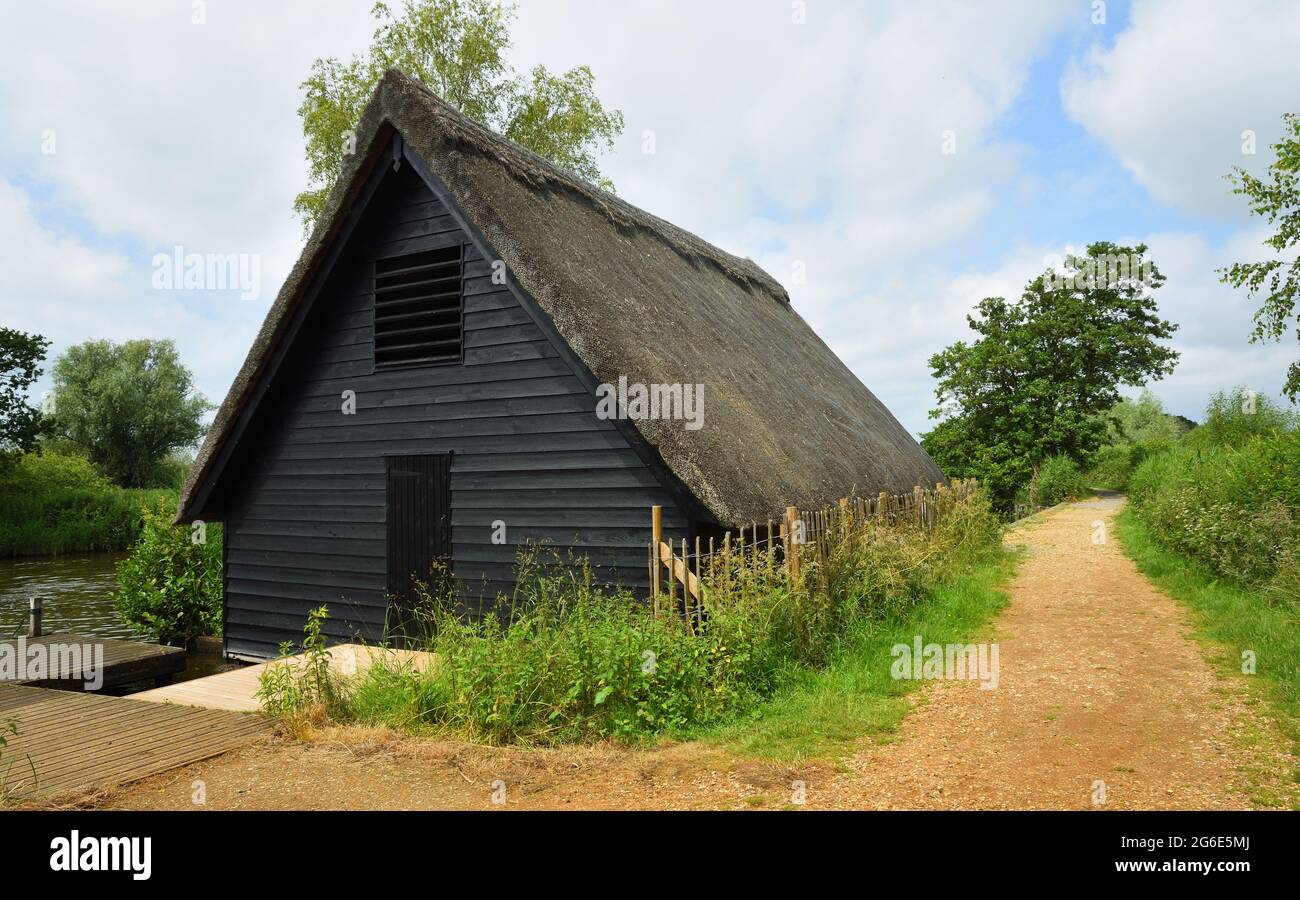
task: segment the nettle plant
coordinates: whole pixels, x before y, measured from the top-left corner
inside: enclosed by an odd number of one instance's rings
[[[337,713],[344,687],[331,668],[331,660],[322,626],[329,617],[328,608],[323,605],[309,612],[301,645],[301,659],[293,642],[284,642],[280,647],[280,659],[265,669],[259,677],[259,688],[255,696],[261,701],[263,711],[271,715],[291,717],[319,713],[326,715]]]

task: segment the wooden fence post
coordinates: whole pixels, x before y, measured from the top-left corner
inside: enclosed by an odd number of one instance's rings
[[[659,613],[660,571],[660,547],[662,540],[662,506],[654,505],[651,507],[652,521],[652,564],[651,593],[654,613],[657,617]]]
[[[796,524],[799,518],[799,512],[796,506],[787,506],[785,518],[786,546],[786,558],[791,580],[797,580],[799,573],[799,545]]]

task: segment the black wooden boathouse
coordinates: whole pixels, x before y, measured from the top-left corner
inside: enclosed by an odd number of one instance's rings
[[[603,580],[645,592],[651,505],[663,506],[666,537],[678,540],[778,514],[790,503],[819,504],[856,492],[902,491],[943,478],[914,440],[793,310],[784,289],[759,268],[585,183],[465,118],[401,72],[388,72],[361,117],[357,146],[207,435],[181,499],[177,521],[218,520],[225,522],[225,641],[230,655],[263,659],[300,634],[308,608],[328,604],[332,637],[382,640],[391,603],[401,603],[412,575],[443,559],[468,600],[511,590],[518,547],[539,541],[588,557]],[[596,414],[601,385],[703,385],[700,428],[677,418],[607,418]]]

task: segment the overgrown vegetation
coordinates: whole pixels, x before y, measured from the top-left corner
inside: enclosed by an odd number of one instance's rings
[[[877,519],[847,519],[833,534],[825,560],[808,559],[798,582],[793,584],[774,554],[737,555],[706,579],[706,618],[696,635],[681,617],[659,616],[626,594],[596,586],[589,568],[534,553],[521,558],[518,589],[496,612],[476,621],[458,616],[450,595],[426,593],[420,611],[427,636],[422,646],[438,655],[432,669],[387,659],[331,688],[336,719],[415,730],[444,729],[489,742],[555,743],[605,737],[636,739],[715,726],[754,711],[764,701],[817,672],[860,663],[853,655],[878,647],[866,638],[897,628],[914,628],[926,609],[973,569],[1000,554],[1000,527],[985,495],[976,493],[959,502],[931,531],[911,523],[887,524]],[[295,716],[321,716],[320,691],[274,681],[302,676],[282,673],[264,676],[264,690],[274,709]],[[888,653],[868,664],[888,668]]]
[[[297,655],[299,651],[290,641],[280,646],[281,662],[264,668],[256,695],[266,713],[278,716],[291,716],[299,711],[312,710],[328,717],[336,715],[341,711],[339,705],[340,695],[330,668],[331,659],[322,628],[329,616],[327,607],[323,605],[309,612],[301,647],[301,660],[286,662],[289,657]]]
[[[1066,454],[1058,454],[1045,458],[1024,490],[1024,501],[1032,507],[1049,507],[1065,501],[1079,499],[1087,493],[1086,480],[1077,462]]]
[[[864,737],[882,737],[893,733],[913,706],[906,696],[924,682],[891,677],[891,647],[911,643],[916,634],[938,644],[966,644],[976,639],[1008,599],[1001,589],[1014,571],[1013,554],[990,547],[988,553],[973,556],[968,566],[957,566],[925,590],[925,601],[900,614],[872,617],[851,625],[843,640],[843,649],[823,667],[793,666],[784,670],[770,699],[746,715],[695,732],[699,737],[720,743],[745,755],[791,761],[838,756]]]
[[[120,589],[112,596],[121,620],[165,643],[183,644],[195,637],[220,633],[222,624],[221,527],[216,524],[199,525],[194,528],[172,526],[174,502],[144,508],[142,530],[128,557],[116,566]]]
[[[1300,437],[1296,416],[1262,397],[1239,391],[1217,394],[1209,405],[1205,423],[1166,449],[1147,458],[1131,476],[1129,497],[1136,514],[1165,547],[1201,562],[1215,574],[1243,587],[1266,589],[1269,596],[1285,596],[1300,578]],[[1292,602],[1300,604],[1300,595],[1292,593]]]
[[[21,455],[0,472],[0,557],[123,550],[139,537],[142,527],[141,511],[145,506],[175,505],[176,491],[167,489],[131,489],[119,487],[106,480],[88,460],[81,456],[47,451]]]

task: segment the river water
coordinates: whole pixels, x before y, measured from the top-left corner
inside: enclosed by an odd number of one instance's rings
[[[100,553],[87,555],[46,557],[26,559],[0,559],[0,639],[28,633],[29,601],[34,594],[43,597],[43,633],[131,639],[152,642],[153,638],[139,634],[120,621],[109,594],[118,588],[114,565],[126,555],[121,553]],[[191,652],[186,657],[187,670],[174,676],[174,681],[189,680],[240,667],[239,663],[229,662],[219,654]],[[151,682],[115,689],[114,694],[152,687]]]
[[[85,555],[44,557],[28,559],[0,559],[0,637],[10,637],[27,633],[29,599],[35,594],[43,598],[43,632],[123,638],[144,639],[120,621],[109,595],[117,586],[114,565],[124,554],[98,553]]]

